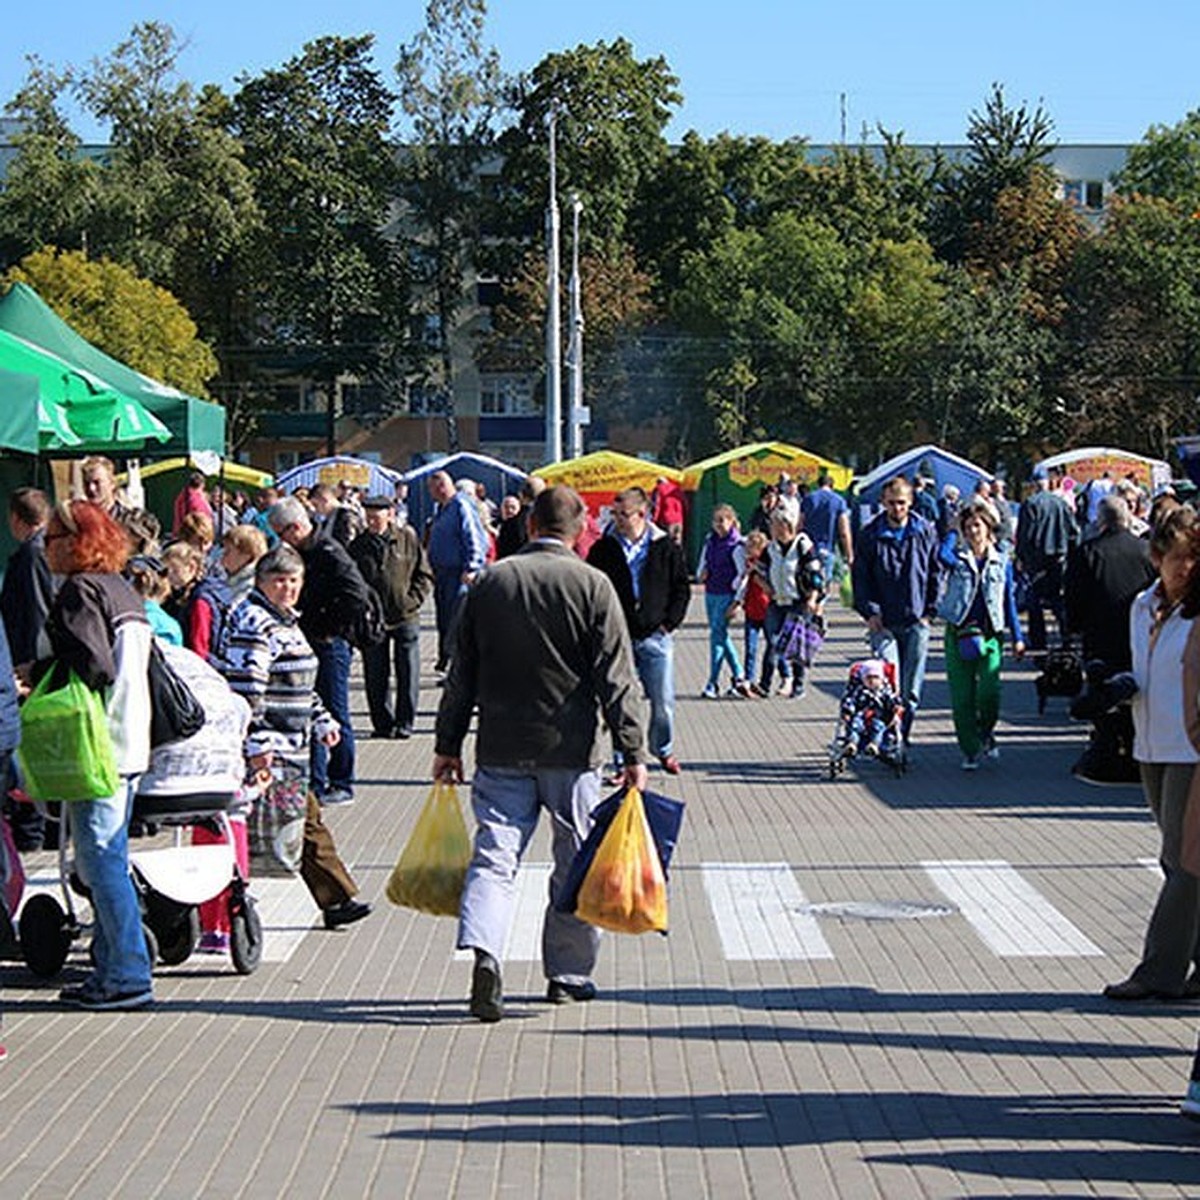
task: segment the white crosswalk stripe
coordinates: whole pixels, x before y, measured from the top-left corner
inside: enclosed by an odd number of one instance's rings
[[[702,864],[702,879],[726,959],[732,961],[763,960],[826,960],[834,957],[815,917],[798,911],[805,898],[789,865],[785,863],[711,863]]]
[[[1007,862],[994,860],[925,862],[921,865],[933,883],[956,906],[989,948],[999,957],[1103,957],[1103,952],[1061,913]]]

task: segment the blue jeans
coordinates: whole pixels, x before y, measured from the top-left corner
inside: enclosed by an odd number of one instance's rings
[[[733,599],[733,594],[713,594],[705,593],[705,602],[709,634],[710,662],[709,687],[718,687],[722,663],[728,663],[735,684],[743,678],[742,664],[731,636],[728,621],[728,611]]]
[[[462,582],[460,568],[436,569],[434,592],[436,623],[438,637],[437,654],[437,667],[444,670],[452,654],[455,622],[461,602],[467,591],[467,585]]]
[[[633,643],[635,666],[650,705],[648,740],[651,753],[660,758],[673,753],[673,721],[675,702],[673,671],[673,635],[661,631]]]
[[[872,653],[897,666],[901,699],[905,707],[902,722],[903,737],[907,744],[915,715],[920,706],[925,676],[930,630],[929,624],[918,621],[906,626],[886,627],[881,633],[871,635]]]
[[[461,949],[480,949],[501,961],[513,914],[517,870],[544,807],[550,815],[554,864],[543,926],[542,952],[545,977],[578,984],[590,979],[598,953],[601,931],[569,914],[558,912],[554,907],[575,856],[592,825],[591,813],[600,801],[600,779],[597,770],[568,768],[523,769],[478,766],[473,779],[471,801],[476,823],[473,854],[462,895],[457,945]]]
[[[105,994],[149,991],[152,987],[151,966],[145,945],[139,900],[130,875],[128,851],[128,826],[137,777],[124,777],[116,795],[89,801],[72,802],[69,806],[69,818],[74,842],[76,870],[90,890],[94,919],[93,949],[95,964],[94,981]]]
[[[747,618],[744,631],[745,671],[745,678],[754,680],[759,644],[763,637],[764,623]]]
[[[318,662],[315,690],[327,709],[342,728],[339,744],[330,750],[314,738],[310,747],[311,783],[318,797],[331,788],[353,790],[355,763],[355,742],[349,706],[349,681],[352,653],[349,643],[340,637],[327,642],[316,642],[313,646]]]

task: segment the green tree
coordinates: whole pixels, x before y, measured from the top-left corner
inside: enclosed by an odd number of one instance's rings
[[[459,440],[454,403],[455,335],[468,298],[464,287],[476,270],[483,225],[484,198],[480,186],[480,168],[493,150],[493,118],[501,102],[503,80],[496,51],[483,46],[486,0],[429,0],[425,28],[400,50],[397,67],[401,105],[412,127],[400,176],[413,230],[414,311],[432,318],[431,362],[427,359],[422,373],[442,394],[450,450],[457,451]]]
[[[1131,147],[1124,166],[1115,179],[1117,190],[1126,197],[1147,196],[1161,198],[1181,205],[1193,212],[1200,210],[1200,110],[1193,110],[1173,127],[1153,125],[1140,143]]]
[[[994,83],[982,110],[970,113],[966,137],[970,147],[966,160],[958,163],[939,162],[935,171],[936,185],[930,216],[930,239],[940,257],[954,264],[966,259],[981,230],[993,221],[997,199],[1008,189],[1028,187],[1037,167],[1044,163],[1053,146],[1053,122],[1041,105],[1031,109],[1025,102],[1014,108],[1006,100],[1002,86]]]
[[[199,338],[197,328],[185,308],[170,292],[124,267],[105,259],[91,260],[78,251],[60,251],[48,246],[28,256],[5,274],[4,290],[14,282],[25,282],[83,337],[113,357],[155,379],[195,395],[207,396],[206,386],[218,371],[218,362],[211,347]]]
[[[1196,399],[1200,389],[1200,221],[1182,206],[1165,199],[1139,196],[1111,204],[1102,232],[1084,242],[1073,266],[1070,287],[1071,303],[1059,389],[1061,414],[1073,435],[1164,455],[1171,435],[1194,432],[1200,414]]]
[[[6,169],[0,188],[0,257],[10,263],[47,244],[82,249],[99,187],[100,164],[82,154],[82,145],[60,108],[64,97],[70,95],[75,80],[71,71],[52,68],[30,55],[25,82],[4,110],[19,123],[12,140],[17,153]]]
[[[397,165],[389,134],[394,97],[371,61],[372,35],[351,38],[323,37],[305,45],[301,53],[278,68],[241,82],[230,111],[231,130],[241,139],[263,217],[254,246],[256,328],[246,334],[253,345],[260,341],[289,350],[281,364],[326,382],[330,398],[328,441],[334,444],[334,386],[339,375],[350,371],[389,391],[390,402],[398,403],[399,356],[406,336],[404,243],[387,235],[391,205],[397,189]]]
[[[516,81],[511,102],[518,119],[500,138],[508,196],[513,204],[516,233],[524,238],[538,228],[547,197],[549,120],[552,108],[557,115],[557,155],[560,193],[578,192],[588,216],[583,236],[588,252],[626,242],[629,213],[643,181],[652,175],[667,149],[663,132],[681,98],[676,78],[663,57],[638,61],[628,40],[617,39],[546,56],[530,73]]]

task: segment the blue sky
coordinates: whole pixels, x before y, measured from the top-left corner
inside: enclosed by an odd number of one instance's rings
[[[667,134],[675,138],[691,127],[708,136],[723,130],[779,138],[800,135],[820,143],[839,139],[843,93],[848,135],[855,140],[864,123],[903,131],[910,142],[961,142],[970,110],[980,105],[994,80],[1003,83],[1010,100],[1044,101],[1061,142],[1137,142],[1151,124],[1173,124],[1200,104],[1200,1],[1148,0],[1140,4],[1049,0],[984,4],[971,0],[739,0],[602,0],[588,5],[540,0],[492,0],[487,33],[508,71],[528,70],[549,52],[624,35],[641,58],[663,55],[678,77],[685,102]],[[267,3],[257,0],[43,1],[13,0],[5,14],[5,37],[0,48],[0,102],[11,96],[25,75],[25,55],[33,52],[52,64],[82,64],[109,53],[138,20],[164,20],[189,42],[181,62],[182,75],[196,83],[215,82],[231,90],[236,76],[279,65],[316,35],[376,33],[382,65],[390,70],[395,48],[423,25],[424,5],[413,0]]]

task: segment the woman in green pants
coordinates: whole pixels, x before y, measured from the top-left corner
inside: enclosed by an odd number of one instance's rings
[[[959,513],[959,533],[954,542],[943,549],[943,564],[947,570],[947,582],[938,615],[946,621],[945,658],[956,738],[963,755],[962,769],[976,770],[982,758],[998,758],[994,729],[999,716],[1002,637],[1009,630],[1017,657],[1024,654],[1024,640],[1015,601],[1012,564],[1005,552],[996,545],[997,514],[987,501],[969,503]]]

